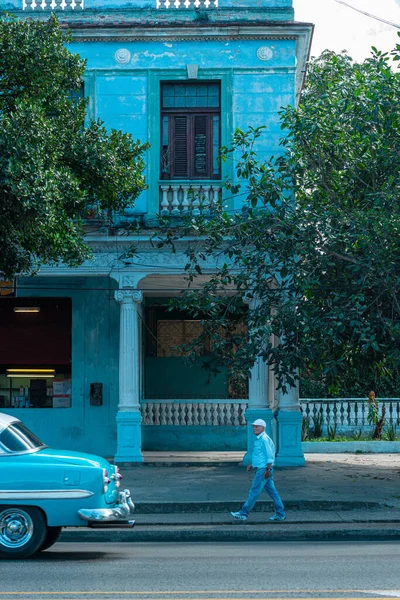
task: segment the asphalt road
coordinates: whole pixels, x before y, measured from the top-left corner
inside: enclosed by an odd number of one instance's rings
[[[0,600],[21,599],[93,600],[146,599],[202,599],[313,598],[400,598],[400,543],[332,543],[316,543],[278,543],[216,544],[212,543],[180,544],[134,544],[58,543],[51,549],[27,561],[1,561],[0,566]]]

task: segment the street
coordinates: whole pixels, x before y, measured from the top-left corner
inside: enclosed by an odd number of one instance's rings
[[[285,543],[217,544],[213,543],[181,544],[136,544],[58,543],[51,549],[27,561],[1,561],[0,566],[0,600],[19,598],[25,600],[42,598],[103,600],[118,597],[137,600],[157,598],[203,599],[312,598],[345,598],[400,597],[400,544],[391,542],[371,543],[322,542],[318,543]]]

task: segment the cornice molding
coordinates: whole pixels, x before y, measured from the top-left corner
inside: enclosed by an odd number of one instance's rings
[[[172,27],[166,25],[143,26],[133,25],[128,28],[126,22],[122,27],[114,28],[100,27],[96,28],[83,26],[72,31],[74,42],[114,42],[129,41],[133,42],[144,41],[188,41],[234,39],[244,40],[249,39],[283,39],[294,40],[304,35],[311,40],[312,25],[307,23],[296,23],[288,22],[280,23],[271,21],[259,23],[236,23],[232,22],[225,24],[209,24],[204,26],[181,24]]]
[[[175,41],[205,41],[238,40],[238,39],[243,40],[290,40],[294,41],[298,39],[298,36],[292,35],[244,35],[236,34],[234,35],[228,35],[220,36],[214,35],[192,36],[191,37],[177,36],[172,35],[167,38],[160,38],[160,36],[146,37],[141,38],[140,36],[131,35],[126,37],[80,37],[78,38],[74,37],[75,42],[80,42],[91,43],[98,42],[105,43],[151,41],[152,42]]]
[[[297,70],[296,79],[296,103],[299,100],[305,76],[313,32],[313,24],[305,23],[271,21],[247,23],[240,23],[233,17],[229,23],[208,23],[204,25],[182,23],[178,23],[174,26],[158,24],[127,27],[125,22],[122,26],[113,29],[105,27],[91,28],[83,26],[81,28],[72,30],[73,40],[77,42],[88,43],[109,43],[156,42],[195,42],[218,41],[254,41],[294,41],[296,45]],[[121,70],[125,67],[129,67],[129,63],[120,66]]]
[[[40,270],[40,276],[63,276],[68,277],[75,276],[110,276],[119,281],[122,287],[136,287],[138,281],[147,274],[182,274],[188,259],[185,252],[188,245],[195,246],[201,246],[202,240],[183,239],[176,242],[176,253],[168,248],[162,249],[155,248],[148,238],[139,240],[132,238],[111,237],[103,241],[95,240],[88,242],[93,254],[92,259],[86,261],[78,267],[72,268],[63,265],[57,266],[43,266]],[[216,261],[209,257],[207,260],[202,262],[202,268],[209,273],[216,269]],[[123,258],[123,254],[130,248],[133,243],[136,248],[136,253],[130,258]]]

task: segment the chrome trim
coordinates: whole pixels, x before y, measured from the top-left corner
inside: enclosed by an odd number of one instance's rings
[[[1,444],[0,445],[4,450],[6,452],[3,454],[0,453],[0,458],[3,456],[9,457],[12,456],[16,456],[35,453],[43,449],[48,448],[50,447],[44,444],[35,448],[27,450],[16,452],[11,452],[7,449]]]
[[[0,501],[7,500],[41,500],[64,499],[78,499],[87,498],[93,496],[93,492],[86,490],[0,490]]]
[[[93,521],[89,522],[87,526],[92,529],[108,529],[112,528],[117,529],[132,529],[136,523],[134,519],[127,521],[117,521],[109,522],[97,521]]]
[[[113,508],[85,509],[78,510],[78,515],[85,521],[89,523],[96,522],[107,523],[107,522],[111,523],[115,521],[128,521],[131,514],[135,508],[130,496],[130,491],[126,489],[120,492],[119,491],[118,502]]]
[[[0,412],[0,432],[1,432],[5,429],[11,424],[16,422],[20,422],[20,420],[16,417],[14,415],[10,415],[6,413]]]

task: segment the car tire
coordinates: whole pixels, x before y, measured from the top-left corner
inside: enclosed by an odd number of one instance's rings
[[[5,559],[17,559],[26,558],[38,551],[44,543],[47,533],[47,525],[45,516],[41,510],[36,507],[26,506],[2,506],[0,509],[0,558]]]
[[[39,549],[39,552],[45,551],[56,543],[61,533],[62,527],[58,527],[52,526],[54,527],[47,527],[47,533],[44,541],[42,545]]]

